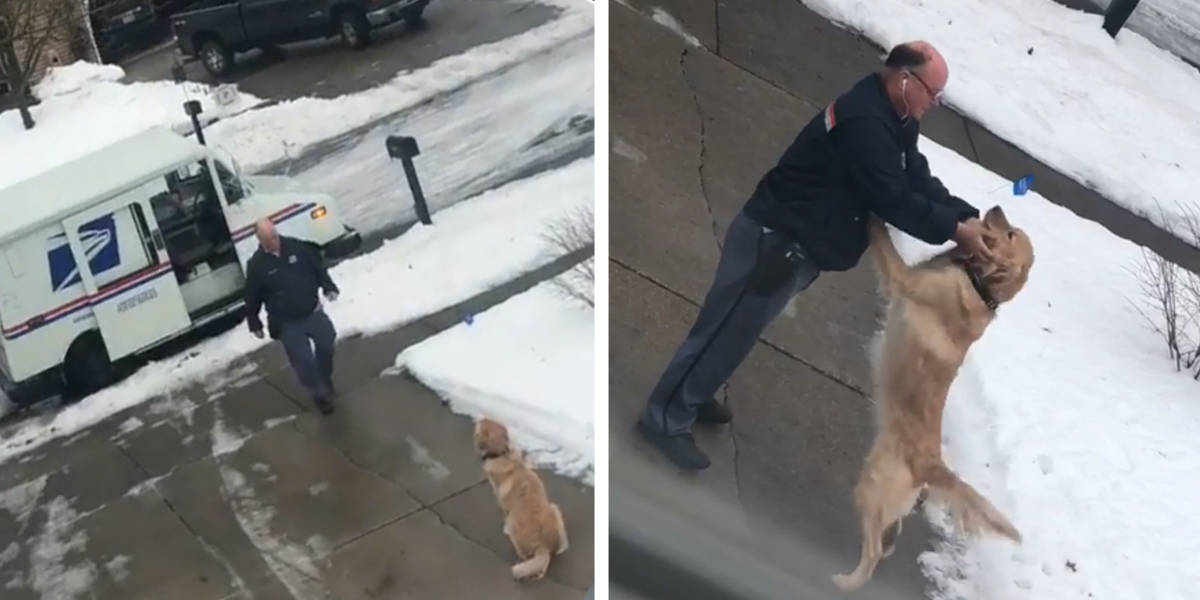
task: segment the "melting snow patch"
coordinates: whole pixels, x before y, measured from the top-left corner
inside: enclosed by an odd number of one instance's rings
[[[182,417],[186,422],[188,429],[194,425],[194,411],[198,408],[197,404],[185,395],[169,392],[160,400],[153,402],[148,409],[148,414],[153,416]]]
[[[119,555],[105,563],[105,568],[113,580],[117,582],[123,582],[129,575],[128,565],[131,560],[129,556],[123,555]]]
[[[698,39],[686,31],[678,20],[673,16],[660,7],[654,7],[652,11],[652,19],[680,36],[689,44],[696,48],[702,46]]]
[[[330,482],[320,482],[309,487],[309,494],[315,497],[326,491],[330,488]]]
[[[2,567],[13,560],[19,555],[20,547],[14,540],[7,546],[3,552],[0,552],[0,567]]]
[[[295,420],[296,415],[289,415],[289,416],[277,418],[270,419],[264,422],[265,429],[272,429],[277,426]]]
[[[119,426],[116,438],[132,432],[140,428],[144,425],[143,421],[136,417],[130,417]]]
[[[317,534],[312,536],[307,540],[306,545],[312,554],[314,558],[321,559],[329,556],[332,551],[332,546],[328,540],[323,536]]]
[[[45,487],[47,475],[43,475],[39,477],[13,487],[0,493],[0,507],[8,511],[18,522],[23,530],[26,525]]]
[[[237,367],[215,374],[206,381],[203,389],[208,394],[213,394],[222,393],[225,389],[242,387],[257,378],[255,376],[259,366],[255,363],[245,363]],[[244,381],[248,378],[250,381]],[[237,383],[244,382],[239,385]]]
[[[251,435],[239,432],[235,432],[227,427],[224,422],[222,411],[217,406],[214,416],[214,422],[212,428],[212,434],[213,456],[218,456],[237,451]]]
[[[265,505],[256,495],[255,491],[247,485],[245,477],[235,469],[227,465],[221,465],[220,471],[223,482],[221,492],[230,506],[242,530],[257,549],[274,574],[288,589],[294,598],[327,598],[333,596],[322,582],[320,573],[314,563],[312,549],[291,542],[281,535],[277,535],[271,531],[270,524],[276,513],[273,507]]]
[[[413,461],[422,467],[422,469],[436,481],[443,480],[451,474],[450,470],[443,464],[439,461],[432,457],[427,448],[410,435],[406,435],[406,441],[410,448],[411,452],[410,456]]]
[[[64,497],[58,496],[46,506],[47,521],[40,535],[34,539],[30,558],[29,582],[33,590],[41,593],[42,597],[66,600],[87,594],[91,589],[97,574],[96,564],[86,558],[68,567],[67,556],[73,552],[80,553],[85,550],[88,538],[83,531],[75,531],[72,535],[72,527],[80,515],[70,507],[70,503]]]

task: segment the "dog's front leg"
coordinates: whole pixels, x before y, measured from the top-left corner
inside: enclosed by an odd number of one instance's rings
[[[906,288],[911,270],[899,254],[891,238],[883,221],[872,213],[868,218],[868,228],[871,245],[876,266],[881,278],[884,289],[889,297],[893,297]]]

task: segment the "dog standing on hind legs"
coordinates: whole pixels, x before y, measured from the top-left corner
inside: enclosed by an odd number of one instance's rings
[[[994,318],[997,306],[1012,299],[1025,285],[1033,260],[1033,247],[1026,233],[1010,224],[998,205],[984,216],[984,241],[993,255],[991,259],[965,258],[960,250],[954,248],[910,268],[897,251],[883,222],[873,215],[870,222],[871,249],[888,304],[879,359],[874,365],[877,411],[877,432],[854,491],[855,504],[860,520],[862,543],[860,562],[852,573],[834,575],[834,584],[844,592],[860,589],[871,577],[879,561],[892,553],[902,517],[910,512],[923,488],[933,499],[947,503],[958,527],[970,533],[992,532],[1021,543],[1020,533],[990,502],[948,468],[941,458],[942,415],[948,391],[971,345],[980,338]]]
[[[569,545],[564,522],[560,508],[549,500],[543,483],[536,473],[526,465],[517,450],[510,446],[507,429],[501,424],[490,419],[482,419],[476,425],[474,435],[476,448],[480,453],[484,471],[505,516],[503,532],[510,540],[517,555],[522,561],[512,567],[513,578],[539,580],[547,573],[552,555],[559,555],[566,551]]]

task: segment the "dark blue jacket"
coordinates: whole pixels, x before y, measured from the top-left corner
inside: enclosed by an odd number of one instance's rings
[[[251,331],[259,331],[263,327],[258,315],[263,304],[267,308],[269,336],[277,339],[281,323],[302,319],[312,314],[318,305],[318,289],[338,293],[338,289],[330,277],[317,250],[305,242],[292,238],[280,236],[281,254],[277,256],[266,252],[260,247],[247,263],[245,289],[246,320]]]
[[[761,180],[744,210],[755,221],[789,235],[824,271],[845,271],[856,265],[869,245],[866,217],[872,212],[903,231],[930,244],[941,244],[951,239],[959,222],[980,215],[976,208],[949,193],[943,184],[931,175],[926,158],[918,150],[919,123],[915,120],[901,121],[888,99],[880,75],[871,73],[815,116],[802,130],[777,163]]]

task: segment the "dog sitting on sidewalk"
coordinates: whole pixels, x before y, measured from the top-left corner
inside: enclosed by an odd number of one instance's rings
[[[518,557],[523,561],[512,567],[513,578],[520,580],[528,579],[537,580],[545,576],[552,555],[560,555],[568,549],[568,540],[562,515],[558,506],[549,500],[543,483],[536,473],[526,465],[518,451],[510,446],[507,429],[501,424],[490,419],[482,419],[476,425],[474,435],[475,444],[483,462],[483,469],[505,516],[503,532],[510,540]]]
[[[843,591],[857,590],[869,580],[878,562],[892,553],[902,517],[910,512],[920,493],[927,489],[932,499],[947,503],[959,527],[972,534],[987,530],[1020,542],[1020,533],[987,499],[948,468],[941,458],[942,416],[949,389],[970,348],[994,320],[996,307],[1014,298],[1025,285],[1034,259],[1032,244],[1025,233],[1011,225],[998,205],[985,214],[983,240],[993,257],[963,259],[955,248],[910,268],[897,251],[883,222],[872,215],[869,221],[871,248],[888,304],[879,359],[873,364],[879,429],[853,494],[861,522],[862,543],[860,563],[852,573],[835,575],[832,581]]]

